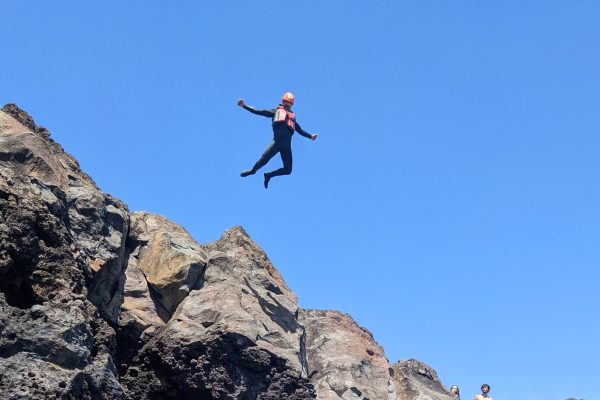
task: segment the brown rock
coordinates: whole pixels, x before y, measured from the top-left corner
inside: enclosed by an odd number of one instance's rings
[[[125,380],[130,396],[136,398],[151,397],[159,393],[170,393],[177,398],[190,398],[208,396],[215,398],[250,399],[312,399],[314,395],[306,377],[304,354],[301,350],[303,331],[296,318],[298,310],[296,299],[265,255],[239,226],[226,232],[220,240],[204,247],[209,256],[201,287],[191,292],[181,303],[169,321],[143,348],[134,362],[142,367],[138,378]]]
[[[450,400],[433,369],[413,359],[390,366],[383,351],[366,329],[360,327],[347,315],[333,311],[300,311],[296,298],[269,259],[240,226],[227,230],[218,241],[205,245],[197,244],[184,229],[160,216],[141,212],[130,214],[125,204],[100,191],[91,178],[81,171],[76,160],[51,139],[49,132],[16,106],[8,104],[0,112],[0,398],[59,398],[130,399],[147,398],[280,400],[330,399],[391,400]]]
[[[401,361],[393,365],[394,375],[394,381],[399,397],[404,400],[419,400],[423,399],[434,400],[453,400],[452,396],[446,391],[433,368],[415,359],[410,359],[405,361]]]
[[[356,324],[349,315],[334,311],[303,310],[301,320],[306,330],[306,349],[308,360],[309,376],[317,392],[318,399],[330,400],[347,399],[369,399],[396,400],[396,391],[390,371],[390,367],[383,350],[375,341],[370,332]]]
[[[192,239],[184,229],[163,217],[143,212],[131,213],[130,219],[131,223],[130,241],[137,244],[137,248],[132,251],[137,252],[136,259],[137,266],[144,275],[148,283],[159,295],[158,300],[171,315],[180,303],[190,292],[200,286],[202,274],[206,265],[207,255],[200,245]]]

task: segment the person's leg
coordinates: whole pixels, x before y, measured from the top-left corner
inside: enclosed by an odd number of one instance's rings
[[[291,141],[287,141],[281,145],[280,150],[280,155],[283,162],[283,167],[273,171],[264,174],[264,185],[267,189],[270,179],[275,176],[288,175],[292,173],[293,160],[291,146]]]
[[[272,141],[268,147],[265,150],[259,159],[252,168],[251,170],[246,170],[241,172],[239,176],[244,177],[255,174],[257,171],[270,161],[270,160],[279,150],[277,145],[275,141]]]

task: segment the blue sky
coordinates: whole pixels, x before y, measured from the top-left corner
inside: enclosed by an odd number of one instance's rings
[[[495,399],[562,400],[573,397],[597,400],[600,352],[599,282],[600,239],[599,136],[600,84],[600,3],[593,1],[346,1],[320,2],[145,2],[11,2],[3,5],[0,101],[17,103],[53,134],[105,191],[126,202],[131,209],[160,213],[185,227],[199,242],[215,241],[226,228],[241,224],[281,271],[303,307],[346,311],[373,333],[391,361],[415,357],[435,367],[445,385],[459,384],[464,399],[472,398],[485,381]],[[271,139],[270,121],[236,107],[238,97],[255,107],[273,108],[286,90],[295,93],[297,118],[306,131],[320,135],[315,143],[296,134],[293,139],[294,171],[290,177],[275,178],[266,191],[259,175],[242,179],[237,174],[254,163]],[[264,170],[277,169],[281,163],[276,157]]]

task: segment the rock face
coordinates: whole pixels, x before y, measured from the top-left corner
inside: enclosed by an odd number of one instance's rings
[[[398,393],[398,397],[407,400],[452,400],[451,396],[445,393],[445,390],[435,371],[427,365],[415,359],[408,360],[399,362],[393,365],[394,377],[394,383]]]
[[[334,311],[303,310],[301,319],[307,330],[306,347],[309,363],[309,375],[316,389],[319,399],[330,400],[342,399],[347,400],[359,399],[364,400],[378,399],[383,400],[452,400],[452,398],[443,386],[432,368],[416,360],[410,360],[391,365],[385,357],[383,350],[375,341],[370,332],[356,324],[349,315]]]
[[[392,400],[396,399],[396,391],[393,381],[393,373],[381,347],[374,340],[371,334],[366,330],[358,326],[348,315],[333,311],[304,310],[303,315],[303,321],[307,329],[306,348],[309,360],[309,373],[317,391],[319,399],[330,400],[345,399],[371,399]]]
[[[120,277],[120,271],[108,271],[103,268],[119,269],[121,235],[127,225],[125,205],[99,192],[89,177],[81,172],[74,159],[64,153],[58,145],[49,140],[47,131],[34,125],[28,116],[14,107],[5,107],[0,119],[0,398],[10,399],[83,398],[119,398],[124,396],[122,385],[118,382],[112,358],[115,351],[115,332],[99,314],[99,309],[108,313],[105,300],[117,290],[112,279]],[[85,199],[96,199],[95,210]]]
[[[198,245],[183,228],[159,216],[143,212],[130,213],[125,204],[102,192],[79,167],[77,161],[52,140],[47,130],[36,125],[29,115],[11,104],[0,110],[0,399],[284,399],[441,400],[450,398],[432,368],[413,359],[390,366],[383,351],[367,330],[358,326],[349,316],[333,311],[300,310],[296,298],[269,259],[241,227],[234,227],[213,243]]]
[[[239,226],[226,232],[220,240],[204,247],[201,252],[204,256],[206,268],[197,290],[192,291],[181,303],[166,325],[160,328],[142,349],[125,375],[124,380],[135,398],[150,398],[158,396],[170,396],[174,398],[261,399],[313,399],[312,387],[306,377],[306,362],[300,349],[304,331],[297,321],[298,308],[294,297],[265,255]]]

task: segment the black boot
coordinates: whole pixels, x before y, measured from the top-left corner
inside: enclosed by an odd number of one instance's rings
[[[269,181],[271,178],[270,174],[268,173],[264,173],[264,186],[266,190],[268,187]]]
[[[241,178],[242,177],[246,177],[250,175],[253,175],[255,172],[251,170],[245,170],[240,173]]]

